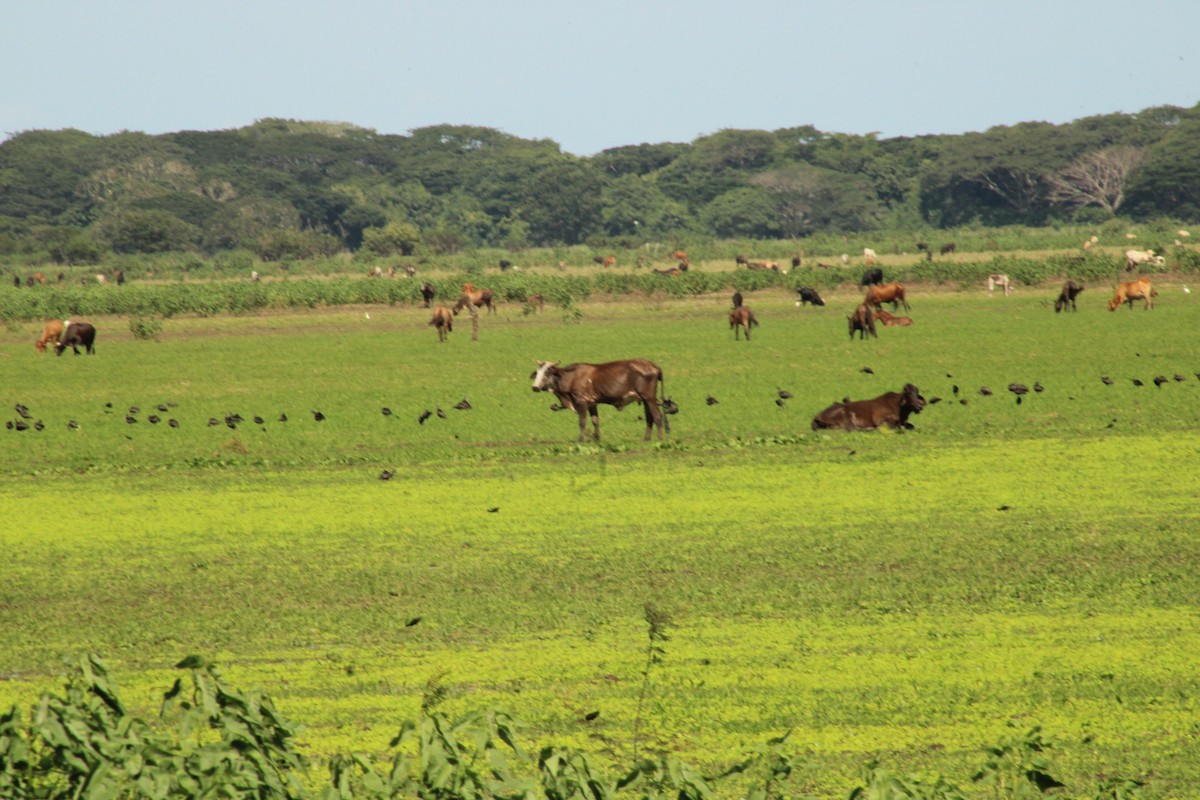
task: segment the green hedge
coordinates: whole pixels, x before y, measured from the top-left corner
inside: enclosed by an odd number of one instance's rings
[[[421,300],[419,280],[338,276],[331,279],[313,278],[260,282],[180,282],[164,284],[59,284],[31,287],[0,286],[0,320],[7,322],[110,315],[144,318],[167,318],[181,314],[208,316],[245,313],[265,309],[317,308],[326,306],[419,304]],[[857,285],[863,268],[851,267],[802,267],[785,273],[745,270],[711,272],[695,269],[673,276],[644,271],[623,272],[592,270],[582,274],[550,274],[511,272],[477,277],[465,274],[431,281],[439,303],[449,304],[456,300],[466,279],[491,289],[500,302],[522,303],[529,294],[540,294],[549,302],[566,307],[595,295],[618,296],[649,296],[657,294],[679,297],[736,290],[744,292],[773,288],[795,289],[805,285],[820,289]],[[963,286],[979,286],[992,273],[1005,273],[1018,283],[1033,286],[1069,278],[1085,282],[1114,282],[1126,274],[1119,258],[1101,255],[1059,255],[1044,259],[998,256],[986,261],[916,260],[910,266],[885,267],[885,279],[906,282]],[[1167,266],[1151,266],[1144,271],[1200,273],[1200,253],[1180,248],[1167,254]]]

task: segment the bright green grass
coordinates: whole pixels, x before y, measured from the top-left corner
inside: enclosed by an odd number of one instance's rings
[[[134,702],[152,713],[170,664],[189,651],[215,655],[234,684],[265,686],[284,712],[308,725],[303,745],[317,759],[341,750],[380,751],[434,678],[450,689],[449,711],[503,705],[530,722],[535,740],[568,742],[617,761],[628,760],[646,637],[643,604],[664,608],[675,620],[664,666],[653,672],[644,743],[714,766],[787,729],[812,766],[797,782],[819,796],[845,796],[863,762],[878,755],[896,771],[943,770],[962,781],[1009,721],[1043,724],[1060,743],[1059,770],[1083,794],[1100,773],[1148,776],[1150,797],[1185,796],[1200,780],[1196,727],[1199,553],[1196,312],[1181,291],[1165,288],[1156,311],[1106,314],[1097,295],[1079,314],[1055,316],[1042,296],[916,295],[911,330],[881,330],[879,341],[849,342],[843,316],[852,296],[831,297],[828,309],[795,309],[783,295],[749,298],[763,322],[752,342],[734,342],[723,320],[725,299],[586,305],[580,324],[504,311],[471,343],[467,323],[441,346],[418,310],[373,309],[302,316],[170,321],[162,343],[133,342],[116,319],[102,323],[97,357],[34,356],[31,329],[8,335],[0,346],[0,401],[25,403],[49,425],[43,433],[1,431],[4,566],[0,568],[0,701],[26,704],[57,679],[60,655],[92,650],[108,655]],[[638,354],[656,359],[681,410],[667,446],[643,445],[637,410],[600,409],[607,447],[575,446],[576,421],[527,388],[533,358],[597,360]],[[816,435],[807,426],[813,413],[844,394],[865,398],[910,381],[944,400],[916,418],[910,434]],[[156,402],[173,402],[178,431],[144,421]],[[1011,380],[1048,387],[1018,407],[1003,387]],[[234,411],[267,424],[207,428],[207,418]],[[1178,372],[1190,380],[1156,389],[1149,379]],[[449,417],[417,425],[419,411],[441,406]],[[780,386],[796,395],[780,410],[773,401]],[[122,422],[131,404],[142,407],[136,426]],[[376,479],[381,467],[400,469],[391,482]],[[951,402],[955,382],[970,404]],[[450,408],[468,395],[473,411]]]

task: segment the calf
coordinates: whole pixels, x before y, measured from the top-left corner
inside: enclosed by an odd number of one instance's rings
[[[910,415],[920,413],[927,403],[915,385],[906,383],[901,392],[889,392],[870,400],[836,403],[821,411],[812,421],[812,430],[835,429],[851,431],[873,430],[883,426],[895,429],[913,429],[908,420]]]
[[[37,352],[44,352],[48,344],[52,344],[56,347],[60,340],[64,331],[64,325],[62,320],[51,320],[45,324],[43,331],[35,343],[35,348]]]
[[[739,338],[741,331],[744,330],[747,341],[751,339],[751,328],[759,324],[752,310],[748,306],[742,305],[734,308],[729,317],[730,326],[735,332],[735,340]]]
[[[852,340],[856,330],[860,335],[860,339],[864,339],[868,331],[873,337],[877,338],[877,334],[874,321],[874,316],[870,306],[865,303],[861,303],[849,317],[849,333]]]
[[[445,342],[447,338],[447,333],[452,332],[453,320],[453,314],[450,310],[443,306],[439,306],[433,310],[431,319],[428,324],[435,327],[440,342]]]
[[[1055,302],[1055,309],[1056,313],[1063,311],[1069,304],[1072,311],[1077,311],[1076,304],[1076,298],[1085,288],[1077,284],[1072,280],[1067,280],[1064,284],[1060,293]]]
[[[903,317],[895,316],[881,309],[875,312],[875,316],[885,327],[906,326],[912,326],[913,322],[910,317]]]
[[[77,356],[80,352],[77,346],[83,346],[88,354],[94,354],[94,343],[96,332],[95,327],[88,323],[82,323],[70,322],[66,327],[62,338],[55,346],[56,355],[60,355],[69,345]]]
[[[800,305],[810,303],[816,306],[825,306],[825,301],[819,295],[817,291],[810,287],[800,287],[797,291]]]

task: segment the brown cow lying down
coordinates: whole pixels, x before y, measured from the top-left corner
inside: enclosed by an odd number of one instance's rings
[[[927,403],[913,384],[906,384],[901,392],[889,392],[871,400],[855,401],[834,404],[820,412],[812,421],[812,429],[817,430],[833,428],[850,431],[871,430],[884,426],[895,429],[900,428],[909,429],[913,427],[907,420],[911,414],[919,413]]]
[[[875,318],[885,326],[911,326],[913,323],[912,318],[895,316],[881,309],[875,312]]]

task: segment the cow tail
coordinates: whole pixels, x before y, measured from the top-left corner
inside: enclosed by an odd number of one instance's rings
[[[659,394],[662,398],[660,402],[660,414],[663,421],[665,433],[670,433],[669,414],[666,413],[665,406],[666,397],[665,390],[665,380],[662,369],[658,368],[658,378]]]

